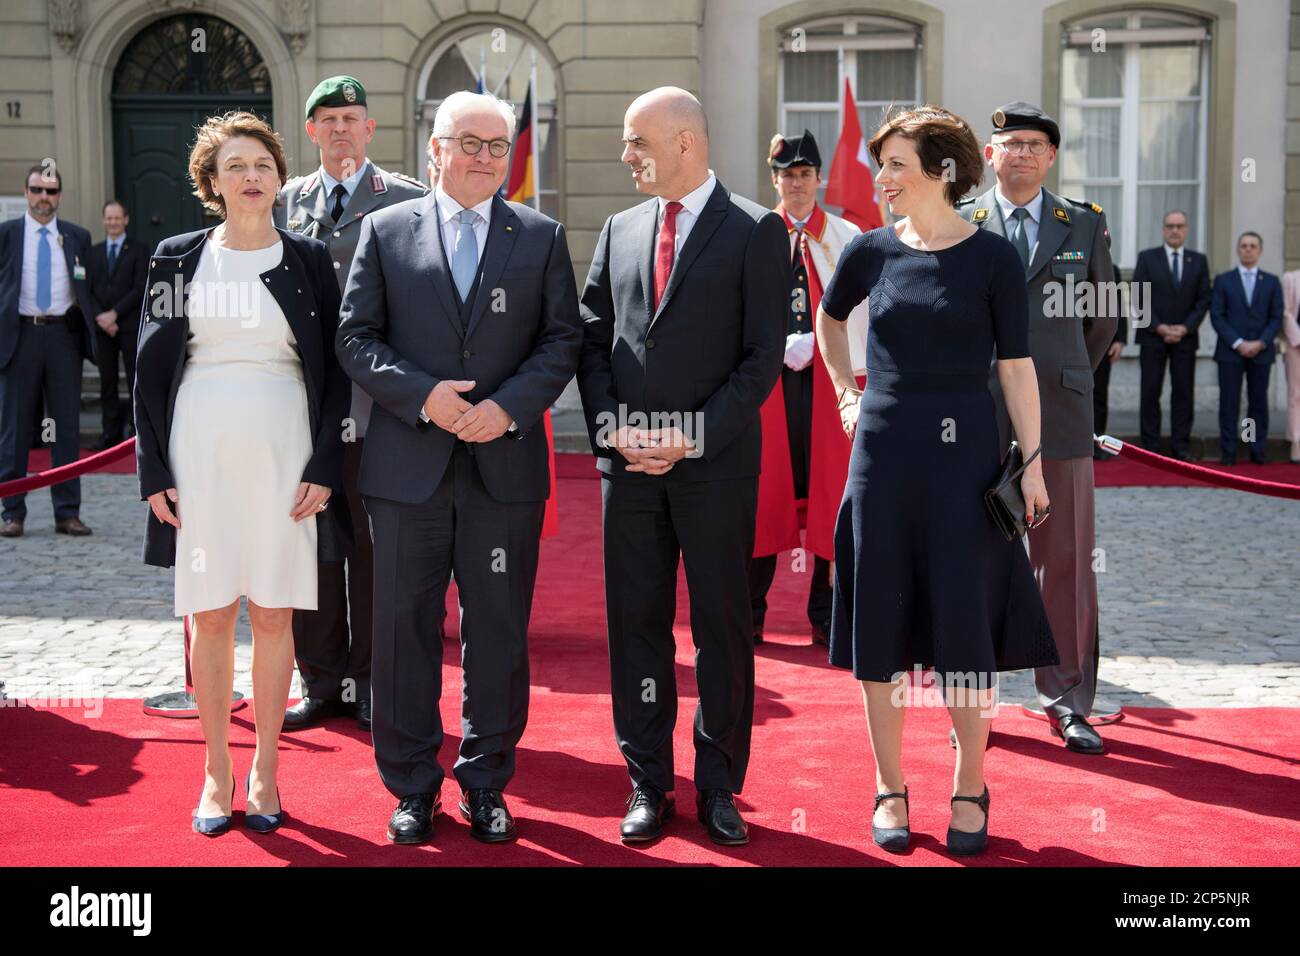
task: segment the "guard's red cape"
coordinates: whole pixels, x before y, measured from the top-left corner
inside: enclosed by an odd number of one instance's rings
[[[823,559],[834,560],[834,526],[847,476],[851,445],[840,424],[833,385],[818,348],[813,348],[813,396],[808,500],[795,500],[782,382],[780,378],[761,409],[763,441],[754,557],[776,554],[800,546],[800,528],[806,528],[805,548]],[[806,246],[803,253],[809,279],[809,314],[815,317],[827,277],[821,277]],[[821,242],[828,221],[819,204],[806,224],[807,236]],[[777,205],[791,235],[794,231],[793,222],[781,205]]]

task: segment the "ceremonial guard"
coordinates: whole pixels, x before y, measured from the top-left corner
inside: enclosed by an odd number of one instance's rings
[[[801,136],[772,138],[769,156],[772,180],[780,200],[775,209],[783,217],[790,239],[792,278],[787,316],[785,362],[780,379],[761,409],[763,440],[755,550],[749,573],[754,642],[762,642],[768,595],[780,552],[801,547],[800,528],[805,528],[802,569],[811,571],[807,611],[814,643],[828,644],[832,602],[831,570],[834,551],[834,523],[843,493],[851,447],[840,423],[834,387],[816,346],[813,321],[822,293],[846,244],[860,232],[857,226],[825,211],[815,199],[822,181],[820,152],[812,135],[806,128]],[[864,375],[868,302],[863,301],[847,320],[855,375]]]
[[[1103,740],[1089,722],[1095,699],[1098,659],[1098,607],[1094,557],[1093,402],[1094,374],[1115,338],[1119,310],[1110,308],[1114,274],[1105,215],[1098,204],[1058,197],[1042,186],[1061,142],[1057,123],[1036,106],[1016,101],[994,111],[992,136],[983,153],[998,178],[994,187],[976,198],[959,203],[958,210],[968,221],[1010,239],[1024,262],[1029,296],[1029,347],[1040,386],[1043,471],[1053,517],[1028,533],[1028,549],[1058,650],[1060,665],[1035,668],[1036,693],[1052,729],[1073,752],[1103,754]],[[996,374],[989,375],[996,404],[1003,454],[1011,438],[1010,425]]]
[[[305,698],[286,713],[286,728],[308,727],[326,717],[351,711],[363,731],[371,729],[370,687],[373,569],[371,541],[366,513],[355,485],[372,404],[368,395],[353,384],[350,416],[354,431],[344,436],[344,484],[354,525],[355,556],[345,562],[321,563],[318,570],[319,598],[317,611],[295,611],[293,626],[296,656]],[[344,75],[324,79],[311,93],[306,104],[306,134],[320,149],[320,168],[306,176],[289,180],[282,189],[275,216],[277,226],[323,240],[329,248],[340,292],[344,290],[365,215],[426,194],[427,188],[416,179],[383,170],[366,158],[366,146],[373,138],[376,122],[367,115],[365,88],[356,78]]]

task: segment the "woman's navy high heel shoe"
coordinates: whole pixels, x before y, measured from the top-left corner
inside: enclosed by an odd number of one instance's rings
[[[192,828],[194,832],[211,837],[219,835],[230,829],[233,818],[233,803],[236,786],[236,780],[232,774],[231,802],[232,806],[232,815],[209,817],[199,817],[196,809],[192,814]]]
[[[286,816],[281,803],[281,810],[271,815],[253,814],[246,811],[245,818],[245,825],[256,832],[265,833],[273,831],[283,823]],[[251,769],[246,782],[246,791],[251,793]],[[277,803],[280,799],[277,785]]]
[[[977,804],[985,814],[984,824],[980,830],[972,833],[954,829],[950,826],[947,832],[947,849],[955,855],[974,855],[984,851],[987,844],[988,812],[989,808],[989,793],[986,785],[980,797],[954,795],[950,801],[967,801]]]
[[[890,852],[899,853],[904,852],[908,847],[910,836],[910,808],[908,804],[908,789],[906,785],[903,793],[877,793],[874,798],[872,832],[873,841],[879,846]],[[903,827],[887,828],[879,827],[874,824],[874,812],[884,800],[892,797],[901,797],[908,809],[908,825]]]

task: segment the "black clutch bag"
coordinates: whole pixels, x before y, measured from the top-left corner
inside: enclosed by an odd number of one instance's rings
[[[993,486],[985,492],[985,503],[997,528],[1009,542],[1026,534],[1025,503],[1019,480],[1024,470],[1039,454],[1041,446],[1025,460],[1020,447],[1016,441],[1012,441],[1002,464],[1001,471]]]

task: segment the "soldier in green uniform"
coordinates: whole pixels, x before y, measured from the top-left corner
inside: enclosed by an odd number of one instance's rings
[[[1040,585],[1061,664],[1035,669],[1035,690],[1053,731],[1073,752],[1103,754],[1103,741],[1088,721],[1095,699],[1098,657],[1098,605],[1093,559],[1095,524],[1093,468],[1093,375],[1114,340],[1119,316],[1108,297],[1115,280],[1105,216],[1098,204],[1059,197],[1042,187],[1060,144],[1059,126],[1039,107],[1016,101],[994,111],[992,136],[984,155],[997,176],[996,186],[976,198],[957,204],[963,218],[1009,239],[1023,260],[1029,297],[1029,347],[1039,382],[1043,470],[1054,516],[1027,534],[1031,563]],[[996,374],[989,379],[997,408],[1003,450],[1010,440],[1010,427]],[[1075,300],[1081,292],[1093,297]]]
[[[355,486],[371,407],[370,397],[354,385],[351,412],[355,433],[345,436],[344,484],[353,516],[356,552],[344,571],[344,562],[322,563],[318,570],[318,611],[295,611],[293,625],[297,660],[305,698],[286,713],[285,727],[302,727],[351,709],[361,729],[370,730],[370,673],[372,614],[372,548],[365,510]],[[365,88],[355,77],[343,75],[322,80],[306,101],[306,132],[320,150],[320,166],[309,175],[288,180],[280,194],[281,203],[274,211],[277,226],[323,240],[329,247],[340,291],[344,290],[365,214],[425,195],[427,188],[417,180],[381,169],[365,156],[377,124],[367,113]]]

